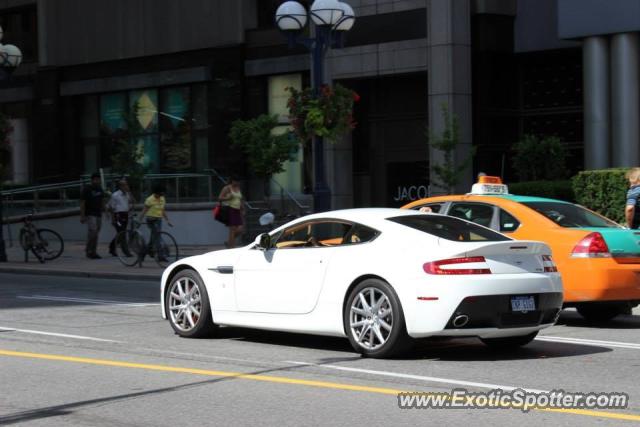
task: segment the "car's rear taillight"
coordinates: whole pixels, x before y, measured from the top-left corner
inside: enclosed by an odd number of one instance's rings
[[[459,275],[482,274],[491,274],[491,270],[487,266],[485,258],[481,256],[475,257],[462,257],[429,262],[424,264],[423,267],[424,271],[429,274],[442,275]]]
[[[544,272],[550,273],[558,271],[557,267],[554,262],[551,256],[547,255],[542,255],[543,264],[544,270]]]
[[[612,256],[607,245],[601,233],[597,232],[592,232],[582,239],[578,243],[573,249],[571,256],[573,258],[607,258]]]

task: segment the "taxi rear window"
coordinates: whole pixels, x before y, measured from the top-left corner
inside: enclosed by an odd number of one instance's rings
[[[578,205],[568,203],[552,202],[522,202],[522,204],[534,210],[563,227],[571,228],[578,227],[595,227],[620,228],[620,225],[604,217],[598,215]]]
[[[413,215],[388,218],[388,220],[447,240],[465,242],[492,241],[506,241],[511,240],[510,238],[486,228],[456,218],[437,215]]]

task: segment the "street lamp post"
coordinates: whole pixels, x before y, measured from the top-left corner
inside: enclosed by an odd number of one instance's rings
[[[8,82],[12,74],[22,61],[22,54],[19,48],[13,45],[4,45],[0,44],[0,82],[4,83]],[[0,191],[0,262],[6,262],[7,258],[4,237],[4,221],[3,198]],[[3,32],[2,28],[0,26],[0,41],[2,40]],[[4,177],[0,176],[0,188]],[[0,141],[1,144],[5,141]]]
[[[324,61],[327,50],[331,47],[342,47],[345,33],[351,29],[355,21],[355,15],[353,9],[346,3],[336,0],[315,0],[311,6],[309,13],[303,5],[295,1],[286,1],[277,9],[275,17],[276,23],[281,31],[286,34],[289,44],[291,48],[298,44],[304,45],[312,54],[312,86],[315,96],[319,96],[319,91],[324,82]],[[322,137],[315,135],[313,148],[314,170],[314,211],[319,212],[331,210],[331,192],[326,182],[324,160],[324,142]],[[307,23],[309,14],[314,24],[313,37],[303,37],[302,33]]]

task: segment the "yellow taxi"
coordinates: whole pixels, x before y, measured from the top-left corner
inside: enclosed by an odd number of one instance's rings
[[[499,177],[484,176],[473,186],[471,193],[464,195],[450,195],[425,198],[408,203],[402,208],[428,211],[448,215],[468,220],[503,233],[515,239],[543,241],[551,247],[554,261],[563,278],[565,307],[575,307],[580,314],[589,321],[600,322],[610,320],[619,314],[630,313],[632,308],[640,304],[640,230],[630,230],[582,206],[564,201],[538,197],[511,195]]]

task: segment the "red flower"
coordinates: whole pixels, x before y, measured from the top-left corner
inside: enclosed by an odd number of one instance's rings
[[[353,94],[353,98],[354,102],[359,102],[361,98],[359,94],[354,91],[351,93]]]

